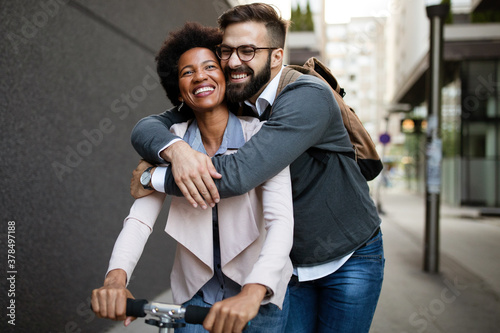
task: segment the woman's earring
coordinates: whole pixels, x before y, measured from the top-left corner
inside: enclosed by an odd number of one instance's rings
[[[182,107],[184,106],[184,102],[182,101],[181,100],[181,104],[178,106],[177,111],[180,112]]]

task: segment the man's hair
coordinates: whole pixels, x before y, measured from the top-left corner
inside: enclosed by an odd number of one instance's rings
[[[256,22],[265,24],[271,45],[266,46],[284,48],[287,30],[289,25],[288,21],[282,18],[275,8],[270,5],[262,3],[253,3],[251,4],[237,6],[227,11],[218,18],[218,23],[221,30],[224,31],[230,24],[249,22]]]
[[[178,62],[183,53],[191,49],[199,47],[210,49],[215,55],[215,47],[222,42],[222,34],[218,28],[212,27],[206,27],[194,22],[188,22],[181,28],[171,32],[168,37],[164,42],[159,52],[156,57],[157,67],[157,72],[160,78],[161,83],[165,91],[167,96],[175,107],[181,103],[178,98],[180,93],[178,71]]]

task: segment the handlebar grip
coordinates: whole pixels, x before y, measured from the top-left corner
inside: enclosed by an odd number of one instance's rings
[[[203,322],[205,318],[208,314],[211,308],[207,307],[203,307],[191,305],[186,306],[186,310],[184,320],[185,318],[186,323],[195,324],[203,324]]]
[[[147,315],[144,311],[144,305],[148,303],[148,301],[144,299],[133,299],[129,298],[127,299],[126,310],[126,314],[127,316],[138,317],[144,317]]]

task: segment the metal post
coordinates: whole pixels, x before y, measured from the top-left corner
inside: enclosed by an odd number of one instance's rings
[[[377,210],[380,215],[385,215],[385,211],[383,209],[382,205],[381,192],[381,188],[385,185],[384,182],[386,181],[387,173],[387,168],[384,164],[376,189],[376,194]],[[386,152],[386,145],[389,143],[390,139],[382,140],[382,135],[379,140],[380,140],[383,146],[382,145],[381,159],[384,163]],[[391,138],[388,133],[390,111],[384,119],[385,121],[385,130],[384,134],[387,138]]]
[[[428,100],[428,120],[426,150],[426,212],[424,258],[424,271],[432,273],[439,273],[439,226],[440,204],[441,171],[442,151],[442,144],[440,130],[441,124],[441,99],[442,77],[443,49],[443,33],[444,19],[449,11],[449,5],[440,5],[426,6],[427,14],[430,20],[430,38]]]

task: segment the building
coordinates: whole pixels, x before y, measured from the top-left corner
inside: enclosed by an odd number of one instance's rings
[[[498,84],[500,77],[500,24],[498,20],[500,9],[500,2],[491,0],[475,1],[451,1],[451,14],[444,27],[444,86],[442,92],[442,102],[441,129],[443,144],[443,154],[441,195],[444,202],[455,205],[469,205],[490,208],[500,207],[500,88]],[[425,118],[427,114],[426,82],[429,65],[429,30],[430,24],[425,12],[426,2],[422,0],[410,1],[396,0],[391,2],[390,15],[388,19],[388,62],[392,64],[388,69],[387,76],[388,80],[387,91],[389,100],[393,104],[405,104],[411,106],[411,111],[403,117]],[[410,167],[415,177],[415,188],[422,193],[424,188],[425,134],[407,135],[407,142],[417,145],[412,148],[408,147],[413,162]],[[392,121],[400,121],[401,114],[392,116]]]
[[[385,130],[379,121],[385,114],[385,73],[386,69],[385,52],[386,47],[385,30],[386,17],[353,17],[346,23],[327,25],[326,32],[327,39],[325,56],[328,60],[328,65],[346,92],[345,101],[354,109],[374,140]]]

